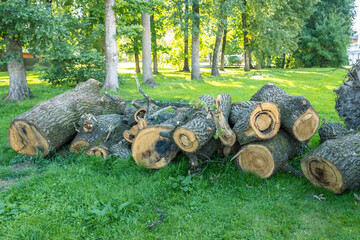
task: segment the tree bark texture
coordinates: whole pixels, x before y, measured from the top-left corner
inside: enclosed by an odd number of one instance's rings
[[[351,129],[356,129],[360,127],[360,67],[360,61],[358,61],[352,68],[349,72],[347,76],[348,80],[343,85],[333,91],[337,94],[336,104],[335,108],[340,116],[342,117],[347,127]]]
[[[151,58],[152,54],[151,49],[151,32],[150,19],[150,15],[147,13],[142,13],[142,24],[143,28],[142,33],[142,60],[143,76],[143,80],[142,84],[146,84],[152,87],[159,84],[154,80],[152,70]],[[148,0],[143,1],[148,2]]]
[[[326,140],[339,138],[353,132],[354,131],[349,130],[342,124],[338,122],[334,123],[335,122],[331,122],[327,123],[323,123],[318,132],[319,132],[319,134],[321,142],[325,142]]]
[[[140,67],[140,65],[139,54],[135,53],[135,65],[136,73],[140,73],[141,72]]]
[[[315,134],[318,129],[319,123],[319,118],[318,114],[311,105],[308,99],[304,97],[300,96],[292,96],[288,94],[283,90],[278,87],[274,84],[268,83],[261,88],[252,96],[251,101],[269,101],[277,104],[280,110],[281,118],[281,124],[284,129],[293,137],[299,141],[307,141]]]
[[[360,133],[349,134],[340,138],[327,140],[301,161],[301,167],[304,174],[309,181],[316,186],[330,190],[337,194],[339,194],[348,189],[353,189],[360,186]]]
[[[262,141],[252,143],[245,146],[241,150],[237,155],[236,161],[238,166],[245,171],[254,173],[262,178],[268,178],[280,171],[290,171],[298,176],[302,176],[302,174],[298,171],[289,166],[288,161],[295,157],[299,150],[301,145],[298,141],[295,140],[285,132],[281,129],[273,138]]]
[[[225,55],[226,47],[227,33],[227,29],[225,28],[224,30],[222,42],[221,56],[220,65],[220,69],[221,71],[225,71],[224,67],[225,61]]]
[[[263,139],[267,139],[272,137],[276,135],[280,128],[280,114],[279,110],[276,105],[270,102],[245,101],[247,102],[237,102],[232,104],[230,116],[230,126],[233,126],[233,130],[237,136],[237,140],[241,146],[242,145],[255,141]]]
[[[200,58],[199,54],[200,50],[199,44],[200,26],[200,11],[199,0],[194,0],[193,2],[192,9],[193,13],[192,34],[192,45],[191,54],[192,52],[191,59],[191,80],[202,79],[201,73],[200,70]]]
[[[10,63],[8,63],[7,67],[9,75],[9,91],[5,99],[7,101],[23,101],[27,97],[33,96],[28,86],[26,78],[25,64],[24,63],[22,53],[22,47],[21,43],[13,38],[7,38],[8,43],[6,47],[6,54],[10,54],[14,56]]]
[[[217,34],[216,32],[216,38],[215,42],[213,58],[212,65],[211,76],[220,76],[219,69],[219,60],[220,54],[221,42],[223,35],[222,37],[223,32],[223,29],[219,23]]]
[[[249,40],[247,34],[248,36],[246,16],[246,12],[248,11],[247,6],[247,0],[243,0],[244,11],[242,14],[242,18],[243,36],[244,56],[245,64],[244,71],[250,71],[250,61],[251,61],[250,57]]]
[[[150,19],[151,23],[151,37],[153,42],[153,46],[154,48],[152,49],[153,55],[153,73],[155,74],[159,73],[158,70],[157,50],[157,38],[156,25],[154,21],[154,15],[151,15]]]
[[[116,19],[114,7],[115,5],[115,0],[105,0],[105,35],[106,41],[105,39],[106,49],[105,53],[106,63],[106,67],[105,80],[104,84],[103,89],[110,90],[115,90],[119,88],[117,67],[119,60],[117,48],[116,33]]]
[[[90,113],[94,115],[109,114],[113,113],[120,114],[124,113],[125,106],[100,94],[101,83],[93,79],[89,79],[88,81],[78,84],[75,88],[46,101],[36,105],[30,110],[18,116],[11,122],[8,134],[8,139],[11,146],[16,152],[31,155],[41,154],[42,156],[46,156],[51,152],[57,149],[65,143],[72,139],[76,132],[76,125],[84,113]]]
[[[185,3],[185,9],[184,26],[185,24],[184,31],[184,64],[183,71],[187,71],[188,72],[190,71],[189,64],[189,57],[188,59],[189,51],[189,4],[187,0]]]
[[[223,94],[218,95],[216,99],[216,104],[217,108],[214,114],[214,116],[216,127],[216,134],[224,145],[225,146],[230,147],[234,145],[236,141],[236,135],[233,131],[229,125],[228,121],[231,109],[231,96],[228,94],[223,93]]]

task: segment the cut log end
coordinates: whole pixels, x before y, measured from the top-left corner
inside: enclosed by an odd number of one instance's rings
[[[165,131],[171,131],[173,127],[159,126],[154,126],[148,127],[140,131],[134,140],[132,146],[132,155],[137,165],[143,166],[147,168],[154,169],[159,169],[164,167],[168,165],[173,159],[176,155],[179,149],[174,142],[170,139],[160,136],[160,132]]]
[[[83,124],[83,130],[86,132],[92,132],[92,131],[94,127],[94,125],[93,121],[89,120],[85,120]]]
[[[199,147],[200,142],[193,131],[180,127],[176,129],[173,135],[173,138],[175,142],[180,149],[186,152],[195,152]]]
[[[335,165],[326,159],[322,157],[318,156],[311,156],[301,162],[301,167],[303,172],[305,176],[311,183],[315,185],[332,191],[337,194],[341,194],[344,189],[344,183],[342,175]]]
[[[274,170],[275,166],[274,159],[271,152],[265,146],[253,144],[248,145],[239,152],[237,159],[237,163],[240,168],[247,172],[251,172],[263,178],[267,178],[271,176]]]
[[[320,120],[318,114],[313,108],[309,108],[305,113],[298,118],[294,124],[293,129],[293,133],[295,138],[299,141],[306,141],[310,139],[316,132],[318,129]]]
[[[104,158],[105,159],[107,158],[109,154],[108,151],[103,148],[99,146],[98,146],[90,148],[87,152],[87,155],[91,156],[95,156]]]
[[[140,109],[139,109],[135,112],[134,117],[135,121],[138,122],[139,122],[140,119],[145,119],[146,115],[146,109],[142,108]]]
[[[278,132],[280,128],[280,114],[278,109],[276,105],[272,103],[266,102],[259,104],[252,112],[250,116],[250,126],[252,130],[247,133],[250,134],[255,134],[261,139],[268,139],[276,135]]]
[[[75,153],[83,153],[87,151],[89,147],[90,143],[88,141],[82,140],[78,140],[80,141],[77,141],[71,144],[70,148],[70,152]]]
[[[11,124],[8,133],[8,138],[10,146],[17,152],[22,154],[33,155],[37,155],[39,152],[43,157],[48,155],[50,149],[50,145],[48,141],[45,137],[45,134],[34,125],[30,122],[19,120],[14,120]]]

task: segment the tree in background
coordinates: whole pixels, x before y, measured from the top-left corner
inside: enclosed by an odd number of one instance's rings
[[[199,56],[200,48],[199,44],[200,26],[200,5],[199,0],[193,0],[192,3],[192,40],[191,61],[191,80],[202,79],[201,73],[200,70],[200,60]]]
[[[300,36],[299,49],[295,54],[295,58],[298,66],[311,67],[315,66],[322,67],[330,66],[336,67],[348,64],[347,49],[350,43],[350,37],[352,33],[351,26],[355,15],[354,6],[354,0],[322,0],[315,5],[315,10],[302,29]]]

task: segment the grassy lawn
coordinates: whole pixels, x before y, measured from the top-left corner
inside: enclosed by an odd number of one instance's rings
[[[305,179],[281,173],[267,180],[239,171],[233,162],[228,162],[223,165],[218,163],[210,163],[202,175],[192,179],[188,185],[190,192],[171,187],[174,182],[180,182],[179,177],[187,175],[188,166],[184,156],[178,156],[176,160],[166,168],[156,171],[145,169],[137,166],[132,159],[124,160],[112,158],[106,161],[98,158],[85,156],[65,156],[53,155],[47,159],[17,155],[9,146],[7,140],[7,131],[11,120],[34,105],[69,89],[65,87],[54,87],[38,80],[38,75],[34,72],[28,72],[29,85],[36,98],[20,103],[7,103],[0,100],[0,186],[12,186],[0,192],[0,239],[360,239],[360,203],[356,203],[353,193],[360,195],[359,188],[339,196],[313,186]],[[332,90],[341,85],[345,70],[319,69],[270,69],[253,71],[246,73],[238,69],[228,69],[219,77],[210,77],[210,69],[204,68],[202,72],[204,80],[190,81],[190,74],[162,68],[160,74],[154,76],[159,85],[153,89],[144,85],[143,90],[150,96],[158,100],[191,101],[203,94],[209,94],[215,97],[224,92],[231,94],[233,101],[246,101],[262,86],[268,82],[274,83],[292,95],[301,95],[307,97],[321,117],[329,121],[341,121],[335,110],[335,95]],[[137,91],[132,69],[120,69],[124,83],[117,92],[126,100],[143,98]],[[5,98],[8,88],[8,75],[0,72],[0,99]],[[165,214],[164,221],[149,231],[146,227],[159,219],[156,208]],[[320,143],[317,133],[309,142],[310,148],[315,147]],[[320,202],[314,198],[314,194],[318,195],[323,194],[326,200]],[[293,159],[292,165],[299,168],[299,159]]]

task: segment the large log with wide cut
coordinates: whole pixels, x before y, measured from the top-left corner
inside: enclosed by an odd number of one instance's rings
[[[90,113],[94,115],[107,114],[115,113],[120,114],[124,113],[125,106],[111,99],[104,96],[100,93],[101,83],[93,79],[89,79],[88,81],[78,84],[75,88],[46,101],[38,104],[28,111],[18,116],[11,122],[8,134],[8,139],[11,146],[16,152],[29,155],[35,155],[40,154],[45,157],[51,152],[57,149],[73,138],[76,133],[76,125],[79,121],[81,116],[85,113]]]
[[[276,173],[280,171],[287,172],[289,171],[297,176],[303,176],[300,172],[289,166],[288,161],[296,156],[301,146],[300,142],[295,140],[284,131],[280,130],[277,135],[270,139],[262,141],[251,143],[242,148],[237,155],[236,160],[237,165],[242,169],[247,172],[252,172],[261,177],[262,178],[268,178],[272,176]]]
[[[278,87],[274,84],[268,83],[261,88],[252,96],[251,101],[269,101],[277,104],[280,110],[281,118],[281,124],[284,129],[292,136],[299,141],[306,141],[310,139],[316,132],[318,128],[319,124],[319,118],[318,114],[314,109],[310,103],[309,100],[302,96],[292,96],[287,93],[283,90]]]
[[[280,115],[279,110],[275,104],[270,102],[265,102],[247,101],[245,102],[237,102],[232,104],[230,116],[230,122],[237,137],[237,140],[241,146],[242,145],[255,141],[263,139],[268,139],[276,135],[280,128]]]
[[[340,138],[327,140],[301,161],[301,167],[304,174],[309,181],[316,186],[318,186],[332,191],[337,194],[339,194],[348,189],[353,189],[360,186],[360,133],[356,133],[354,134],[349,134]]]

